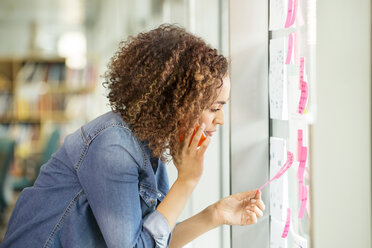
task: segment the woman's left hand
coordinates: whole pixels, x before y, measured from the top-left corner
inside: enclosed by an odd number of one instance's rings
[[[263,212],[266,207],[261,199],[261,192],[256,190],[251,190],[253,191],[248,191],[231,195],[222,199],[214,204],[216,221],[220,224],[235,225],[248,225],[257,223],[257,219],[263,216]]]

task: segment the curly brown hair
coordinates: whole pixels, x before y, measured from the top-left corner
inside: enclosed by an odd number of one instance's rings
[[[212,105],[217,97],[223,83],[222,79],[227,73],[228,64],[226,58],[208,45],[200,38],[189,33],[182,28],[174,25],[164,24],[153,30],[138,35],[120,43],[117,51],[112,58],[104,75],[105,81],[103,85],[109,89],[108,98],[113,112],[119,112],[124,120],[131,128],[134,134],[142,141],[147,141],[153,157],[158,157],[165,161],[169,160],[169,155],[174,158],[180,148],[179,134],[183,133],[192,128],[196,121],[204,110]]]

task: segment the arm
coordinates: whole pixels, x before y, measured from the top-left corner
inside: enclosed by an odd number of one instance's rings
[[[175,248],[182,247],[204,233],[223,224],[232,225],[248,225],[257,223],[257,219],[263,216],[263,211],[265,206],[261,199],[261,193],[255,190],[237,193],[222,199],[216,203],[208,207],[201,212],[178,224],[174,229],[170,243],[170,248]]]
[[[257,219],[263,216],[263,211],[265,207],[261,199],[261,193],[256,190],[253,190],[231,195],[222,199],[216,203],[210,206],[198,214],[178,224],[174,229],[170,243],[170,248],[181,247],[206,232],[223,224],[234,225],[247,225],[257,223]],[[191,138],[191,131],[187,134],[177,160],[181,163],[175,163],[178,173],[178,178],[166,196],[156,209],[167,219],[170,229],[172,229],[192,192],[199,180],[202,173],[203,167],[204,154],[210,142],[209,136],[197,151],[196,147],[204,128],[202,124],[200,129],[196,132],[195,136],[190,145],[188,145]]]
[[[189,130],[185,136],[181,149],[175,160],[178,161],[175,165],[178,172],[178,177],[166,196],[158,206],[157,209],[167,220],[170,230],[172,230],[187,201],[198,182],[202,174],[204,159],[204,154],[210,142],[210,138],[208,136],[198,150],[197,146],[201,136],[205,128],[205,124],[203,123],[196,133],[191,143],[190,142],[193,130]]]
[[[219,226],[220,224],[217,219],[215,213],[214,205],[211,205],[199,213],[185,220],[177,225],[173,231],[172,238],[170,243],[170,247],[173,248],[181,247],[185,245],[193,240],[199,236]]]

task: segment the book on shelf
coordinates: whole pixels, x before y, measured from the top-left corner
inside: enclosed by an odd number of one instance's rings
[[[12,109],[12,94],[5,92],[0,92],[0,117],[1,117],[9,115],[9,111],[10,113]]]

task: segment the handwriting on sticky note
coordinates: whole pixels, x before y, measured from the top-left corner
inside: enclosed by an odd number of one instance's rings
[[[291,214],[291,209],[289,208],[287,208],[287,217],[285,226],[282,236],[280,237],[285,238],[286,238],[288,234],[290,226]]]
[[[308,95],[308,89],[307,82],[303,81],[300,82],[301,94],[299,104],[299,114],[303,114],[307,103]]]
[[[301,149],[301,153],[299,158],[300,160],[300,162],[297,173],[299,194],[299,200],[302,201],[304,192],[303,190],[304,186],[304,172],[306,167],[307,155],[307,147],[302,147]]]
[[[298,218],[303,218],[304,214],[307,204],[307,199],[308,201],[307,197],[308,193],[307,192],[307,187],[304,185],[302,185],[302,197],[301,202],[300,209],[299,213]]]
[[[297,176],[299,180],[303,180],[305,168],[306,166],[307,156],[308,150],[307,152],[307,147],[304,147],[304,145],[301,149],[301,154],[299,160],[300,158],[300,164],[299,164]]]
[[[298,129],[297,134],[298,138],[297,151],[297,160],[300,161],[301,152],[302,152],[303,136],[303,131],[302,129]]]
[[[287,151],[287,160],[286,162],[277,173],[274,177],[267,182],[259,188],[259,192],[260,191],[266,186],[274,180],[279,178],[290,168],[293,163],[293,154],[289,151]]]
[[[286,40],[283,36],[283,38],[277,38],[270,40],[270,52],[269,75],[269,96],[270,114],[270,118],[277,119],[285,119],[288,114],[288,109],[286,105],[287,98],[285,97],[286,93],[287,77],[287,70],[285,65],[286,53]]]
[[[305,61],[304,57],[301,57],[300,60],[300,82],[304,81],[304,75],[305,65]]]
[[[284,63],[289,64],[290,64],[291,59],[293,51],[294,35],[292,32],[290,35],[289,33],[288,42],[288,47],[287,51],[286,62]]]

